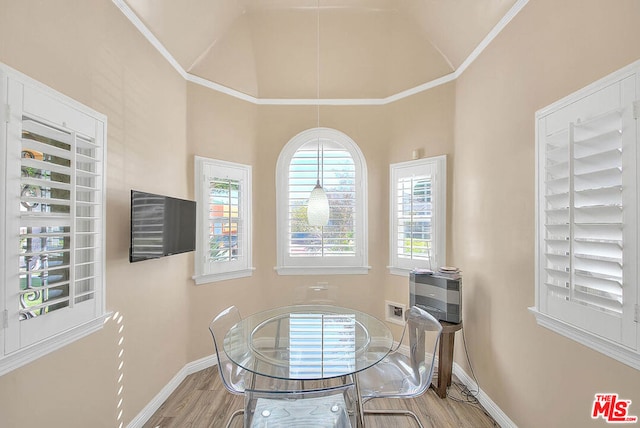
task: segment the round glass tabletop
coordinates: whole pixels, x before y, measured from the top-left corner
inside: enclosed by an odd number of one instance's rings
[[[276,378],[292,380],[322,380],[352,374],[376,364],[388,354],[393,344],[393,337],[386,324],[374,317],[363,312],[347,308],[325,305],[296,305],[273,309],[251,315],[232,327],[224,338],[224,351],[231,360],[240,367],[260,375]]]

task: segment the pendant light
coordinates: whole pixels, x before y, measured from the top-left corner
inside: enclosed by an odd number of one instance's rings
[[[320,138],[318,134],[317,165],[318,169],[317,178],[317,182],[309,197],[307,208],[307,220],[309,225],[321,227],[328,224],[330,213],[329,201],[320,181],[321,176],[320,172],[323,164],[320,154],[321,148]],[[317,92],[317,125],[319,130],[320,124],[320,92],[319,94],[320,79],[320,0],[318,0],[317,5]]]

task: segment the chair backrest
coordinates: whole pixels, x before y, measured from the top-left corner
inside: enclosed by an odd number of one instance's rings
[[[338,299],[337,293],[337,289],[335,286],[327,284],[314,284],[310,285],[301,285],[294,288],[294,304],[315,304],[332,305],[336,303]]]
[[[432,378],[437,347],[442,331],[442,326],[438,320],[430,314],[417,306],[412,306],[406,313],[407,324],[406,324],[409,334],[409,356],[412,368],[417,381],[420,386],[414,393],[423,393],[430,386]],[[430,355],[426,353],[426,332],[435,332],[436,336],[434,342]]]
[[[268,391],[259,391],[247,390],[245,394],[245,426],[254,428],[279,427],[315,427],[348,428],[357,427],[358,401],[354,382],[324,387],[316,385],[309,389],[295,391],[283,389]]]
[[[231,392],[235,394],[243,394],[245,389],[245,382],[244,369],[240,368],[229,359],[224,351],[223,347],[224,337],[231,327],[241,321],[240,311],[234,306],[231,306],[219,313],[210,323],[209,328],[212,335],[215,349],[217,355],[219,372],[224,386]]]

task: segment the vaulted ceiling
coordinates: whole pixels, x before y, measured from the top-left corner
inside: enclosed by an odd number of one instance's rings
[[[319,92],[320,98],[383,98],[434,80],[455,71],[515,4],[517,0],[180,0],[125,0],[127,4],[186,72],[257,98],[316,98]]]

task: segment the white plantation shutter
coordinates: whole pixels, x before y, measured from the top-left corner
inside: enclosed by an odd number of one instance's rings
[[[251,256],[251,166],[218,160],[196,157],[196,188],[198,211],[197,222],[196,269],[196,283],[203,283],[252,275]]]
[[[391,223],[390,246],[390,269],[393,274],[408,275],[409,271],[415,268],[435,270],[445,263],[446,200],[446,155],[394,164],[390,165],[390,215]]]
[[[297,150],[290,163],[289,170],[289,206],[290,228],[288,232],[289,238],[289,257],[318,257],[346,255],[354,255],[356,238],[355,221],[356,211],[355,168],[354,162],[349,152],[342,147],[330,141],[310,141]],[[309,196],[317,181],[319,166],[320,168],[320,181],[329,201],[330,215],[328,225],[321,227],[310,226],[307,221],[306,210]],[[318,159],[318,143],[322,145],[320,161]]]
[[[214,263],[237,260],[242,257],[244,249],[238,243],[242,238],[243,207],[240,202],[242,182],[234,179],[215,177],[211,177],[209,181],[209,228],[210,232],[209,239],[210,245],[209,260]]]
[[[637,308],[638,300],[638,155],[637,100],[638,75],[628,71],[601,84],[592,86],[538,113],[537,121],[538,171],[538,280],[537,311],[550,317],[632,350],[638,350]]]
[[[4,257],[5,311],[9,326],[5,329],[4,354],[10,354],[81,326],[96,325],[104,313],[104,168],[106,118],[46,88],[24,83],[18,78],[8,78],[6,82],[9,118],[6,130],[6,143],[3,161],[4,211],[5,228],[3,233]]]
[[[317,128],[305,131],[297,135],[284,147],[279,157],[276,172],[278,232],[278,274],[367,273],[366,204],[366,165],[361,152],[353,140],[339,131],[326,128]],[[309,196],[319,178],[320,182],[328,197],[330,212],[328,225],[321,227],[308,225],[306,213]]]

